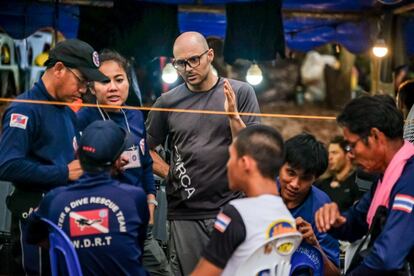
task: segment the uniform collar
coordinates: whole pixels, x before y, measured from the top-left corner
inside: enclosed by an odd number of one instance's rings
[[[112,180],[109,172],[93,173],[87,173],[87,172],[79,179],[77,184],[83,186],[89,186],[87,187],[99,185],[108,184],[113,182],[113,180]]]
[[[38,95],[40,99],[41,98],[45,99],[49,101],[56,101],[56,99],[51,96],[47,90],[42,79],[38,79],[40,80],[34,84],[34,86],[33,90],[36,90],[36,95]]]

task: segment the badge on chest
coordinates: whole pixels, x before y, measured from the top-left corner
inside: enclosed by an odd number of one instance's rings
[[[134,145],[135,146],[133,146],[122,153],[122,155],[124,158],[128,160],[128,164],[123,167],[124,169],[139,168],[141,167],[140,156],[138,147]]]

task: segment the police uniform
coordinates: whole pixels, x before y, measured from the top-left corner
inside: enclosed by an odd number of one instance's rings
[[[8,199],[8,208],[13,212],[12,235],[20,235],[17,220],[21,222],[20,228],[25,228],[24,221],[32,210],[38,205],[43,193],[55,187],[68,184],[68,164],[75,159],[76,137],[76,132],[75,128],[76,116],[69,107],[60,105],[50,105],[14,102],[10,105],[5,112],[2,123],[2,134],[0,142],[0,179],[12,182],[15,187],[15,191]],[[20,95],[17,99],[28,100],[55,101],[47,91],[43,83],[40,79],[32,89]],[[28,259],[32,254],[24,254],[25,270],[29,273],[38,273],[38,258]],[[25,250],[38,250],[28,246]],[[15,237],[17,244],[20,238]]]
[[[296,227],[294,219],[279,196],[266,194],[256,197],[233,200],[229,202],[217,216],[212,236],[202,255],[207,260],[223,270],[222,275],[235,275],[239,267],[268,239],[278,234],[289,232],[296,232]]]
[[[77,184],[66,187],[57,188],[46,194],[40,205],[38,210],[34,213],[33,218],[40,217],[46,218],[57,224],[69,237],[73,242],[79,258],[83,275],[147,275],[141,263],[143,244],[146,236],[146,232],[149,216],[145,192],[141,188],[119,182],[110,178],[110,173],[92,174],[86,173]]]
[[[414,157],[411,157],[407,162],[403,171],[400,177],[394,186],[391,192],[387,208],[388,212],[385,223],[380,234],[374,242],[372,247],[368,254],[360,265],[351,271],[351,275],[381,275],[388,273],[395,275],[396,271],[402,269],[409,255],[413,253],[414,243],[414,218],[413,214],[414,198]],[[339,228],[334,228],[329,232],[335,237],[346,240],[354,241],[360,238],[368,232],[368,226],[366,218],[372,199],[373,192],[366,192],[357,204],[350,208],[349,211],[343,214],[347,219],[346,223]]]
[[[322,233],[317,230],[315,223],[314,215],[318,209],[322,207],[325,203],[330,203],[331,201],[327,194],[322,191],[316,187],[312,185],[310,190],[307,196],[303,202],[298,206],[289,210],[294,218],[301,217],[306,221],[311,224],[314,233],[322,249],[328,258],[339,268],[340,262],[339,257],[340,253],[339,248],[339,242],[334,238],[330,235],[326,233]],[[280,187],[279,181],[277,179],[278,187]]]

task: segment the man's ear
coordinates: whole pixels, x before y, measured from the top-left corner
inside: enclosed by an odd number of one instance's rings
[[[387,139],[384,133],[377,128],[375,127],[370,130],[370,136],[375,144],[376,145],[384,145],[386,143]]]
[[[251,171],[255,168],[256,164],[255,160],[249,156],[247,155],[246,155],[241,158],[242,159],[241,161],[243,165],[243,169],[246,171]]]
[[[214,59],[214,54],[215,56],[214,51],[212,48],[210,48],[208,53],[207,54],[210,64]]]
[[[53,73],[57,78],[61,78],[65,72],[64,71],[65,67],[63,63],[61,62],[56,62],[54,66],[51,68],[53,72]]]
[[[372,136],[374,140],[379,141],[385,138],[385,136],[383,132],[378,129],[379,128],[373,127],[375,128],[371,128],[370,132],[370,136]]]

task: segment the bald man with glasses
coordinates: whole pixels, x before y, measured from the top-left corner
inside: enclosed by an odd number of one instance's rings
[[[227,204],[230,200],[240,197],[240,193],[230,191],[228,187],[226,164],[229,156],[228,148],[239,131],[247,126],[260,123],[259,117],[250,116],[240,116],[238,112],[260,113],[255,93],[251,86],[243,82],[218,77],[213,74],[211,64],[214,58],[214,50],[210,49],[205,39],[200,33],[192,32],[187,32],[182,34],[176,39],[173,50],[174,56],[173,65],[185,82],[159,97],[153,107],[205,111],[230,112],[226,115],[214,114],[167,112],[151,111],[148,116],[147,125],[147,140],[152,152],[155,173],[162,177],[166,178],[167,186],[168,216],[171,232],[170,255],[174,275],[188,275],[195,267],[203,249],[210,237],[215,218],[221,207]],[[164,143],[169,135],[172,156],[169,165],[153,150]]]
[[[48,272],[48,265],[39,263],[39,248],[25,244],[25,236],[26,220],[30,213],[36,208],[44,193],[58,186],[64,186],[78,179],[83,174],[79,161],[75,159],[75,153],[77,146],[76,116],[68,106],[52,104],[56,102],[71,103],[80,98],[86,92],[91,81],[106,81],[107,77],[98,70],[99,64],[99,56],[90,45],[80,40],[67,40],[57,44],[50,52],[49,58],[46,62],[46,71],[38,82],[34,84],[33,88],[19,96],[18,100],[40,101],[46,104],[39,104],[16,102],[11,104],[4,113],[2,124],[2,132],[0,142],[0,180],[13,182],[14,191],[7,199],[7,205],[12,213],[12,232],[14,251],[18,254],[13,258],[18,260],[14,267],[14,275],[25,273],[31,275],[40,275]]]

